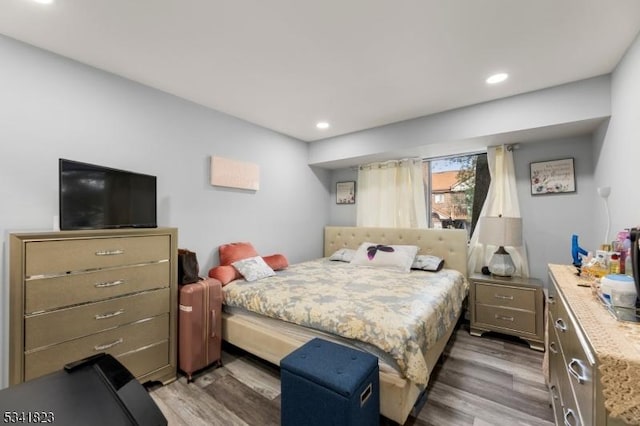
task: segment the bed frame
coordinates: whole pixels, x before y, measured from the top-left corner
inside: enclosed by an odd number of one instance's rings
[[[362,242],[391,244],[416,245],[420,247],[419,254],[431,254],[445,259],[445,268],[455,269],[467,276],[467,236],[465,230],[346,227],[329,226],[324,229],[324,257],[328,256],[340,248],[348,248],[357,249]],[[223,313],[222,331],[224,340],[278,366],[281,359],[294,350],[306,343],[305,338],[278,333],[267,326],[261,326],[254,321],[249,321],[238,315]],[[382,415],[403,425],[422,392],[420,387],[402,377],[399,373],[380,370],[380,406]],[[455,327],[455,323],[444,336],[429,350],[425,357],[430,372],[435,365]]]

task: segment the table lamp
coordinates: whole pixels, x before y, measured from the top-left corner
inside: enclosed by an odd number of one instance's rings
[[[493,245],[498,246],[498,250],[492,256],[488,266],[489,271],[494,275],[506,277],[510,277],[515,273],[516,269],[510,254],[505,250],[504,246],[518,247],[522,245],[522,218],[506,217],[499,216],[497,217],[480,217],[481,224],[480,227],[479,242],[486,245]]]

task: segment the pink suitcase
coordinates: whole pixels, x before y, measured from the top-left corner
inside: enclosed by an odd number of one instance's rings
[[[222,288],[220,281],[211,278],[207,278],[194,283],[181,286],[179,292],[178,343],[178,361],[179,369],[187,375],[188,381],[192,380],[193,373],[215,363],[221,364],[221,330]]]

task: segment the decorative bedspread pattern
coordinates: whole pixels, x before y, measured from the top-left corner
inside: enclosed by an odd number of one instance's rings
[[[275,276],[252,282],[237,280],[223,287],[225,305],[243,308],[256,313],[368,343],[389,354],[397,363],[405,377],[417,384],[426,384],[429,374],[424,356],[428,348],[456,321],[468,289],[467,281],[459,271],[444,269],[438,273],[414,271],[408,274],[332,261],[325,258],[292,265]]]

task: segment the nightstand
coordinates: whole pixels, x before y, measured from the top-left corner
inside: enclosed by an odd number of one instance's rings
[[[472,274],[469,279],[470,285],[470,298],[471,316],[470,333],[475,336],[481,336],[484,332],[493,331],[519,337],[528,342],[531,349],[544,351],[544,317],[543,306],[544,298],[542,281],[533,278],[488,276],[480,274]]]

